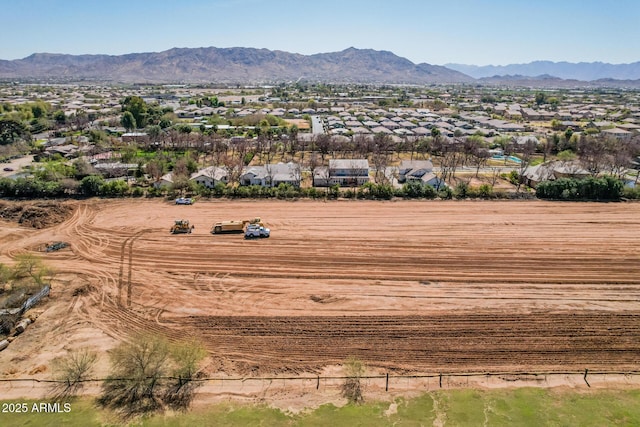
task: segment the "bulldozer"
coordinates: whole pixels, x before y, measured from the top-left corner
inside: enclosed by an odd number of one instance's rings
[[[181,219],[179,220],[175,220],[175,224],[171,227],[170,232],[173,234],[188,234],[192,232],[192,231],[195,227],[192,225],[190,226],[188,220]]]
[[[254,218],[249,220],[232,220],[228,221],[216,222],[213,226],[211,230],[211,234],[234,233],[244,233],[245,227],[249,224],[256,224],[260,226],[264,226],[260,218]]]

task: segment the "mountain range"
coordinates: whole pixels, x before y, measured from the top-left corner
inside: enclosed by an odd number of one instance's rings
[[[175,48],[161,52],[128,54],[116,56],[104,55],[75,55],[38,53],[19,60],[0,60],[0,78],[47,79],[79,79],[120,82],[157,83],[202,83],[206,82],[229,83],[264,83],[301,81],[348,83],[416,84],[473,82],[472,78],[460,72],[440,66],[423,63],[417,64],[387,51],[350,48],[339,52],[304,55],[275,50],[247,48],[207,48]]]
[[[36,53],[22,59],[12,60],[0,60],[0,79],[12,79],[46,81],[88,81],[134,83],[209,83],[246,84],[292,82],[299,81],[337,83],[393,84],[426,84],[463,83],[558,86],[640,86],[640,62],[628,64],[577,63],[541,61],[501,66],[480,66],[457,64],[435,65],[424,63],[416,64],[389,51],[349,48],[339,52],[305,55],[274,50],[237,47],[233,48],[204,47],[200,48],[175,48],[160,52],[134,53],[122,55],[79,55]]]
[[[625,64],[612,64],[600,62],[582,62],[578,63],[543,61],[536,61],[524,64],[512,64],[501,66],[488,65],[484,66],[457,64],[445,64],[445,67],[458,71],[477,79],[498,76],[523,76],[527,77],[550,76],[562,79],[570,79],[582,81],[594,81],[602,79],[631,80],[640,79],[640,62]]]

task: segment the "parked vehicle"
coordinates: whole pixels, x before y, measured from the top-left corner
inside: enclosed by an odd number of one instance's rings
[[[192,198],[188,198],[180,197],[175,200],[175,204],[180,205],[190,205],[194,203],[194,199]]]
[[[245,239],[268,238],[270,237],[270,229],[258,224],[249,224],[246,229],[244,237]]]

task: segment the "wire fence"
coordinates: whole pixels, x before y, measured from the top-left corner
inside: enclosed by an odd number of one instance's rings
[[[385,391],[390,391],[390,385],[399,380],[411,380],[438,379],[438,388],[443,388],[443,384],[449,386],[448,381],[457,378],[496,379],[508,382],[537,380],[546,381],[549,377],[568,376],[580,376],[587,386],[590,387],[589,376],[618,376],[635,379],[640,374],[640,370],[636,371],[610,371],[585,369],[578,371],[555,371],[537,372],[515,371],[489,372],[451,373],[399,374],[389,374],[365,375],[358,377],[365,382],[379,381],[384,383]],[[203,384],[210,383],[216,383],[239,382],[243,383],[252,382],[271,382],[275,381],[292,382],[314,382],[317,390],[323,382],[341,382],[354,377],[344,376],[326,376],[320,375],[308,376],[262,376],[240,377],[202,377],[193,379],[194,382]],[[66,380],[30,378],[0,378],[0,383],[41,383],[45,384],[68,383]],[[139,380],[139,378],[113,378],[92,378],[75,381],[77,383],[102,383],[106,381],[126,381]],[[169,376],[161,376],[154,379],[163,380],[184,380],[184,378]],[[462,384],[454,384],[459,387]]]

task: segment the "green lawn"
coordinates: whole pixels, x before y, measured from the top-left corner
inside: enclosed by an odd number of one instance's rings
[[[369,402],[359,406],[348,405],[339,408],[329,404],[298,415],[289,415],[266,406],[234,404],[221,404],[183,414],[158,415],[134,421],[130,425],[156,427],[183,426],[263,426],[267,427],[288,426],[368,426],[432,426],[437,419],[439,425],[455,426],[640,426],[640,390],[616,391],[586,391],[582,392],[560,391],[532,388],[482,391],[474,390],[454,390],[430,392],[414,399],[399,399],[394,402],[394,411],[388,411],[391,404],[387,402]],[[27,414],[0,412],[0,426],[95,426],[118,425],[118,419],[112,414],[94,406],[90,399],[82,399],[69,402],[71,411],[67,413],[36,413],[31,410],[33,401],[25,401],[30,408]]]

